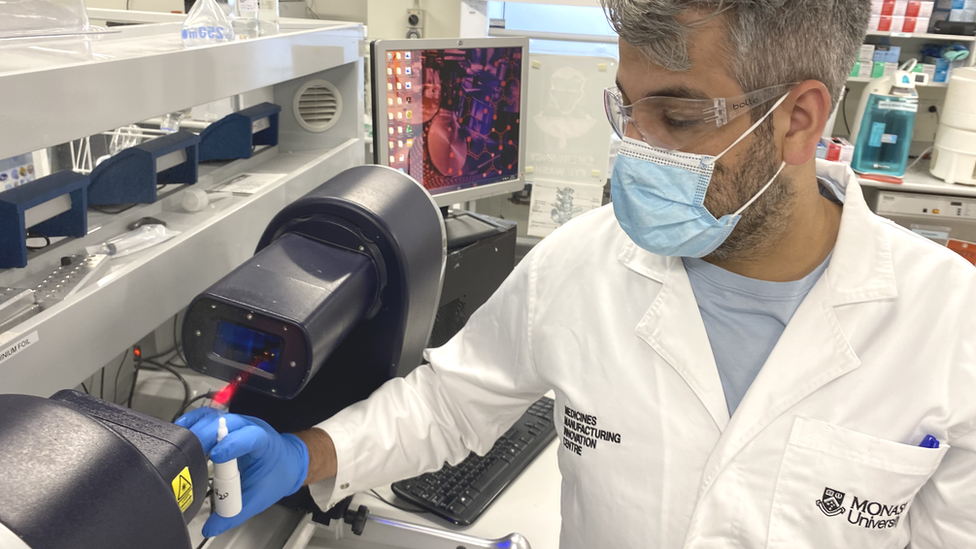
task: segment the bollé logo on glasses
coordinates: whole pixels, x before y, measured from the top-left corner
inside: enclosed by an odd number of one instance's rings
[[[736,110],[744,108],[748,108],[759,104],[763,102],[758,98],[747,98],[746,100],[740,103],[736,103],[732,105],[732,109]]]

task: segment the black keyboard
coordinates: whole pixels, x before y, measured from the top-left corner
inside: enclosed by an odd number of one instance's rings
[[[504,434],[496,442],[484,458],[473,453],[457,466],[446,465],[441,470],[394,483],[391,488],[397,496],[415,505],[459,525],[468,525],[477,519],[496,498],[556,436],[553,424],[554,399],[544,397],[531,406],[521,418]]]

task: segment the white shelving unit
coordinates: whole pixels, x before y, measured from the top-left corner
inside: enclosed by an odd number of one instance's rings
[[[96,37],[30,41],[5,46],[0,57],[0,85],[5,107],[0,113],[0,158],[53,146],[171,112],[243,93],[248,105],[267,100],[281,105],[278,146],[261,149],[250,159],[201,166],[198,188],[211,188],[241,173],[281,174],[258,194],[221,199],[202,212],[188,213],[180,205],[185,186],[170,185],[160,191],[160,199],[113,216],[90,211],[87,237],[66,239],[31,254],[26,269],[0,270],[0,286],[23,287],[32,277],[55,269],[62,256],[84,253],[84,249],[127,231],[128,223],[145,216],[157,217],[182,234],[169,241],[112,262],[102,277],[65,300],[0,334],[0,348],[7,348],[32,335],[37,342],[0,362],[0,392],[47,396],[61,389],[74,387],[180,311],[194,297],[252,255],[264,227],[280,209],[348,167],[363,164],[363,28],[362,24],[284,19],[280,35],[186,50],[179,41],[180,22],[114,27],[112,33]],[[325,79],[338,90],[343,106],[330,130],[319,133],[308,132],[298,123],[293,105],[301,84],[311,79]],[[133,19],[132,13],[98,10],[97,18]]]
[[[875,31],[868,31],[865,43],[874,43],[885,42],[902,47],[901,59],[905,60],[914,57],[919,58],[918,51],[924,43],[961,43],[967,46],[972,52],[967,62],[967,66],[972,66],[976,58],[976,36],[970,36],[924,33],[910,33]],[[920,109],[916,118],[912,149],[912,154],[919,154],[931,145],[937,128],[937,117],[927,110],[933,106],[940,112],[945,99],[945,93],[949,86],[948,82],[932,82],[924,86],[918,86]],[[843,114],[838,115],[832,135],[849,136],[846,124],[853,124],[858,105],[868,83],[874,79],[868,77],[847,77],[849,90],[843,106],[846,110],[847,118],[846,123]]]
[[[866,36],[884,37],[888,37],[900,39],[912,39],[930,41],[965,42],[971,42],[976,41],[976,37],[972,36],[925,33],[909,33],[881,31],[869,31]]]
[[[924,88],[948,88],[948,83],[938,82],[932,82],[923,86],[917,86]],[[847,81],[853,83],[866,83],[871,81],[872,79],[868,77],[849,77]]]
[[[904,175],[902,184],[887,183],[859,177],[858,180],[862,187],[867,187],[879,189],[930,194],[976,198],[976,187],[957,184],[949,184],[929,173],[929,162],[923,161]]]

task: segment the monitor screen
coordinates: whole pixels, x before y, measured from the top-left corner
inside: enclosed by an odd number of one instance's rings
[[[377,85],[376,116],[385,118],[383,126],[377,122],[376,140],[384,140],[386,145],[376,149],[385,153],[377,162],[403,171],[419,181],[433,196],[493,184],[518,181],[522,176],[520,161],[520,133],[522,94],[523,46],[500,47],[388,49],[379,52],[384,79],[377,78]]]

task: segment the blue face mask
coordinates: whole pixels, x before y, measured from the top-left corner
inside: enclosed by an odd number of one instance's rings
[[[774,176],[764,187],[736,212],[717,219],[703,205],[711,181],[716,161],[754,131],[787,97],[783,96],[766,114],[724,151],[716,156],[670,151],[653,147],[643,142],[629,138],[623,140],[614,165],[611,186],[614,213],[622,229],[638,246],[654,254],[665,256],[699,258],[708,255],[724,243],[742,217],[742,213],[770,187],[787,164],[782,163]]]

